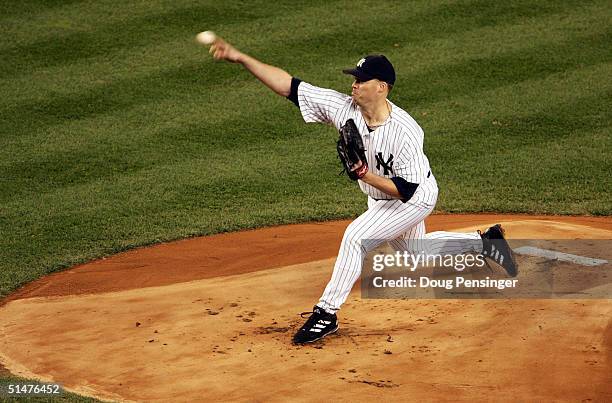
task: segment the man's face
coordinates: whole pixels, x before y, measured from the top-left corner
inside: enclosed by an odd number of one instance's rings
[[[384,92],[383,88],[384,84],[378,80],[374,79],[367,81],[362,81],[355,77],[352,86],[352,98],[358,105],[362,105],[370,103],[378,99]]]

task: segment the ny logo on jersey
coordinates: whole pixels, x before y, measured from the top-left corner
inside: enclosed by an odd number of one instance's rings
[[[383,175],[389,175],[389,173],[393,173],[393,167],[392,169],[394,155],[392,154],[391,153],[387,161],[384,161],[383,157],[382,152],[378,152],[376,156],[376,162],[377,160],[376,169],[380,170],[382,165],[384,171]]]
[[[363,58],[359,60],[357,64],[357,67],[362,67],[363,63],[365,62],[365,58]]]

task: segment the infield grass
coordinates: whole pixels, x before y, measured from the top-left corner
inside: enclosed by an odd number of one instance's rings
[[[339,73],[367,53],[385,53],[395,64],[399,80],[389,98],[415,117],[426,132],[425,149],[441,188],[437,211],[611,215],[612,135],[612,7],[608,1],[463,1],[421,1],[408,4],[379,1],[241,2],[201,2],[152,0],[145,2],[83,1],[29,1],[0,3],[0,89],[0,298],[41,275],[119,251],[168,240],[267,225],[355,217],[365,208],[365,198],[348,178],[336,175],[341,170],[335,155],[335,131],[329,127],[304,124],[296,107],[271,93],[237,65],[215,62],[192,40],[196,32],[211,28],[245,51],[316,85],[349,92],[350,78]]]

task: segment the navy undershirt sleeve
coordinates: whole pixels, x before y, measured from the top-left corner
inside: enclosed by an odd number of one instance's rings
[[[400,177],[393,177],[389,179],[391,179],[396,186],[399,192],[402,197],[402,200],[406,201],[412,198],[417,189],[419,185],[414,183],[409,182],[404,179]]]
[[[292,102],[299,108],[298,93],[298,87],[301,82],[303,81],[298,78],[292,76],[290,93],[287,97],[287,100],[288,99]]]

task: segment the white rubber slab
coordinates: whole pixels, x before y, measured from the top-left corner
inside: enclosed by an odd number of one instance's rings
[[[519,254],[537,256],[553,260],[557,260],[570,262],[585,266],[595,266],[607,264],[607,260],[593,258],[570,254],[551,250],[528,246],[524,246],[512,250]]]

